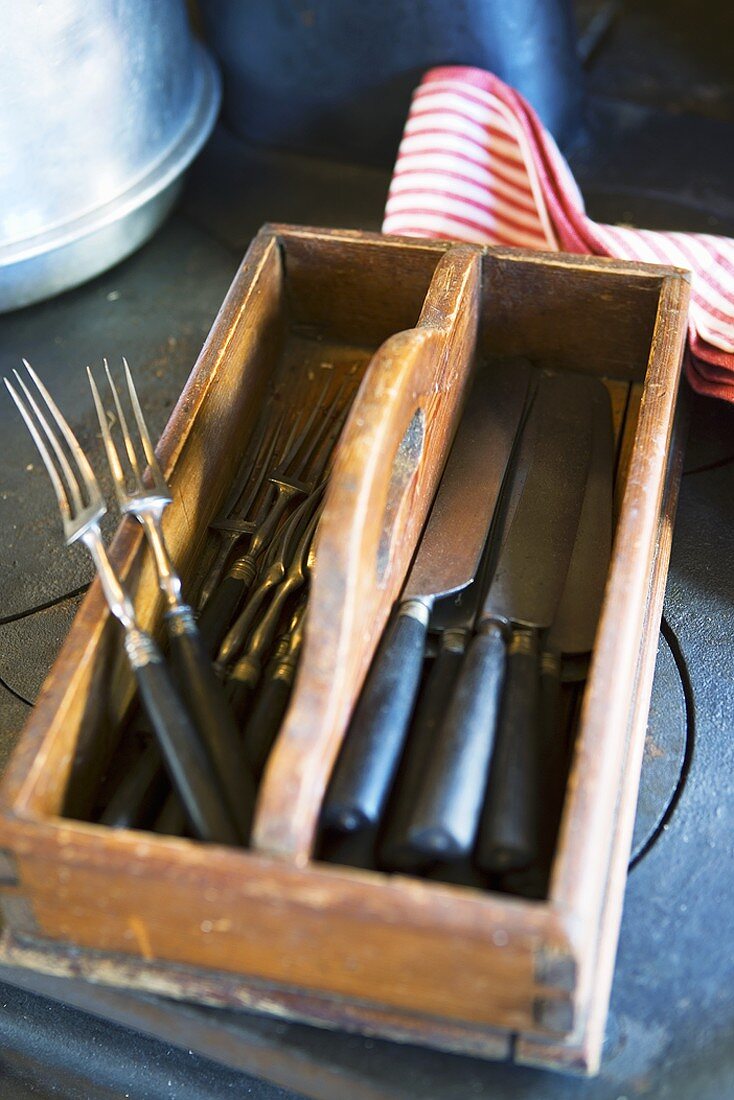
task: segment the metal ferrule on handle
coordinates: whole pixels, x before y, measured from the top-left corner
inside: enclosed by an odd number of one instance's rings
[[[185,603],[181,603],[165,613],[165,619],[169,637],[191,636],[199,634],[193,609]]]
[[[427,628],[433,602],[433,598],[410,598],[401,604],[398,611],[398,616],[407,616],[413,618]]]
[[[125,650],[132,669],[136,671],[153,663],[159,664],[163,662],[162,656],[152,638],[138,627],[131,627],[125,631],[124,642]]]

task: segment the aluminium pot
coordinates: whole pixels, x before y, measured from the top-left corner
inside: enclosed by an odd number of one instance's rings
[[[170,209],[181,186],[182,174],[212,129],[220,102],[219,77],[210,59],[191,33],[184,0],[0,0],[0,254],[0,313],[38,301],[89,279],[131,253],[151,235]]]

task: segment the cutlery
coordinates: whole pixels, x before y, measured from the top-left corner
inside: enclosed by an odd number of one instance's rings
[[[326,484],[322,483],[296,507],[287,522],[282,525],[277,538],[273,540],[263,562],[257,586],[251,590],[244,607],[224,638],[218,651],[216,666],[222,678],[226,675],[227,666],[238,658],[269,597],[284,580],[296,553],[303,533],[323,497]]]
[[[523,360],[500,361],[476,375],[421,542],[396,614],[384,636],[360,696],[322,808],[323,825],[348,831],[376,824],[381,816],[402,750],[421,675],[429,617],[438,598],[466,587],[474,579],[514,444],[532,388],[533,369]]]
[[[207,753],[171,680],[162,657],[152,638],[138,626],[133,605],[111,564],[98,526],[106,511],[106,505],[88,460],[66,421],[43,384],[29,364],[23,360],[33,392],[18,371],[14,371],[17,388],[5,378],[5,383],[35,443],[53,486],[61,516],[66,544],[82,541],[92,557],[108,606],[123,627],[125,650],[137,683],[141,698],[151,722],[172,783],[185,807],[194,832],[202,839],[229,844],[239,844],[240,834],[223,798]]]
[[[306,602],[305,597],[293,614],[288,631],[280,640],[260,687],[254,707],[243,734],[243,742],[248,759],[255,775],[260,776],[283,720],[289,702],[299,656],[302,645],[305,622]]]
[[[246,518],[251,515],[262,492],[266,477],[272,468],[274,452],[281,434],[285,418],[284,414],[273,422],[265,420],[255,441],[254,448],[248,448],[221,512],[210,524],[210,530],[219,536],[219,542],[213,558],[199,592],[198,601],[199,610],[205,606],[220,581],[234,547],[246,535],[252,535],[257,527],[254,522]]]
[[[491,533],[476,579],[463,590],[435,603],[430,622],[431,632],[437,634],[437,651],[419,692],[417,705],[386,812],[383,836],[380,848],[380,865],[389,870],[419,871],[435,863],[435,855],[428,851],[422,851],[411,843],[409,835],[411,817],[445,712],[461,669],[464,654],[482,596],[482,577],[491,544]]]
[[[562,658],[571,655],[587,655],[592,650],[610,564],[612,537],[614,461],[614,433],[608,392],[601,382],[591,387],[592,411],[592,443],[587,483],[572,555],[561,598],[553,624],[546,637],[541,654],[540,699],[540,767],[539,802],[541,846],[536,876],[535,896],[542,896],[546,889],[563,803],[568,765],[568,746],[560,701]]]
[[[201,640],[192,609],[183,599],[180,579],[173,566],[162,529],[162,517],[172,498],[156,456],[127,361],[123,358],[123,369],[134,426],[132,430],[106,359],[104,369],[123,446],[118,449],[92,370],[86,369],[115,491],[121,513],[134,516],[141,524],[153,556],[159,587],[165,601],[164,619],[176,681],[186,706],[206,748],[243,841],[248,839],[255,798],[254,782],[240,744],[238,731],[234,718]],[[146,462],[148,475],[147,484],[142,474]]]
[[[133,766],[127,769],[99,817],[99,823],[114,828],[137,828],[158,807],[170,789],[157,744],[152,740],[145,748]]]
[[[468,857],[474,846],[489,774],[493,797],[483,836],[493,858],[481,864],[483,870],[496,870],[494,863],[527,858],[526,848],[536,846],[535,745],[537,732],[538,632],[551,624],[567,572],[586,483],[591,431],[588,393],[580,378],[542,375],[520,444],[513,482],[493,544],[496,560],[489,572],[490,580],[446,716],[421,784],[408,831],[411,845],[441,860]]]
[[[322,480],[350,402],[348,398],[351,382],[344,380],[325,408],[324,403],[331,383],[328,379],[313,407],[304,406],[297,414],[282,454],[275,466],[268,471],[269,492],[254,522],[248,551],[236,558],[203,607],[200,617],[200,629],[210,652],[216,656],[223,639],[256,578],[260,559],[292,503],[310,494]]]
[[[320,501],[300,538],[282,581],[277,585],[267,610],[257,623],[249,639],[245,653],[236,663],[229,676],[228,685],[229,696],[236,714],[244,723],[255,690],[260,680],[264,663],[275,640],[280,620],[289,600],[308,584],[314,561],[314,540],[324,503]]]
[[[549,689],[547,658],[545,676],[541,674],[541,629],[550,627],[546,652],[582,645],[591,649],[610,557],[612,465],[613,460],[609,396],[599,379],[584,376],[567,378],[578,404],[577,462],[571,471],[570,453],[565,468],[567,504],[572,493],[578,495],[578,483],[571,485],[583,462],[587,466],[581,496],[573,496],[574,531],[569,512],[564,526],[558,517],[550,522],[551,536],[558,536],[559,558],[555,565],[548,561],[545,592],[528,593],[520,603],[507,586],[499,595],[499,604],[509,601],[517,607],[514,621],[526,627],[515,632],[512,645],[518,656],[508,658],[507,689],[482,817],[476,860],[483,869],[495,871],[526,867],[538,859],[546,844],[548,833],[547,807],[549,759],[546,754],[549,724],[555,720],[559,692]],[[560,544],[563,525],[570,534],[567,542]],[[605,477],[594,460],[599,464],[606,453]],[[602,409],[607,411],[606,433],[601,422]],[[591,518],[584,530],[584,509]],[[604,505],[604,481],[607,491]]]

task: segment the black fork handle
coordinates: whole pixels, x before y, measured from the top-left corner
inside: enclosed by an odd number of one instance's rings
[[[227,800],[229,808],[242,836],[246,838],[249,834],[255,799],[255,786],[252,774],[242,747],[238,728],[231,708],[225,696],[223,687],[216,675],[206,653],[191,610],[183,605],[167,615],[165,619],[170,641],[170,653],[176,680],[188,710],[202,739]]]
[[[142,703],[153,727],[169,777],[182,802],[194,832],[202,840],[238,846],[243,840],[229,811],[207,753],[176,690],[160,653],[150,637],[134,627],[125,634],[125,646],[138,686]]]

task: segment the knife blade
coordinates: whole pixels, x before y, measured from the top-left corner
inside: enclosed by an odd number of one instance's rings
[[[538,802],[541,819],[541,848],[538,860],[530,872],[522,872],[522,879],[514,883],[514,890],[520,887],[526,896],[543,897],[546,893],[563,803],[568,767],[568,746],[561,704],[561,659],[570,655],[587,655],[592,649],[602,604],[611,555],[613,518],[614,434],[609,393],[602,382],[591,381],[589,387],[592,405],[592,441],[587,483],[571,560],[556,616],[542,646],[540,680],[540,776]]]
[[[592,447],[586,488],[573,552],[562,596],[547,641],[547,647],[564,655],[589,653],[592,648],[602,604],[611,555],[613,519],[614,434],[609,394],[602,382],[590,379],[589,389],[592,403]]]
[[[414,807],[409,834],[412,845],[440,859],[460,859],[470,854],[476,839],[503,694],[503,710],[534,729],[537,700],[537,631],[551,624],[567,573],[586,482],[591,431],[588,395],[571,376],[542,375],[519,447],[517,471],[494,545],[495,555],[490,581],[441,731]],[[510,738],[500,774],[517,796],[517,749],[526,749],[528,738]],[[522,825],[534,835],[532,817]]]
[[[583,443],[579,434],[574,488],[567,487],[569,499],[572,494],[575,520],[567,519],[565,543],[557,545],[559,557],[547,576],[548,584],[544,592],[525,592],[526,602],[519,601],[509,586],[499,592],[498,605],[509,598],[518,609],[514,620],[527,629],[516,630],[511,640],[507,685],[498,731],[496,748],[481,819],[477,850],[477,862],[484,870],[497,871],[520,869],[540,860],[546,844],[546,823],[542,776],[549,761],[545,756],[545,724],[553,715],[544,713],[544,706],[554,709],[549,682],[542,675],[540,631],[549,628],[550,636],[558,628],[558,639],[573,644],[593,644],[593,630],[589,627],[599,608],[592,583],[598,583],[598,565],[594,566],[591,586],[585,572],[586,561],[575,554],[590,486],[597,411],[607,394],[601,382],[590,376],[571,379],[579,409],[579,422],[583,411],[585,430]],[[611,509],[607,518],[598,517],[602,534],[611,521]],[[572,564],[577,572],[569,578]],[[592,542],[588,529],[584,536]]]
[[[375,824],[380,819],[402,750],[421,675],[429,616],[437,598],[464,589],[473,580],[482,554],[490,522],[502,488],[509,457],[525,408],[534,371],[526,360],[499,361],[476,374],[426,528],[399,607],[387,631],[369,673],[344,742],[322,808],[323,826],[349,831]]]

